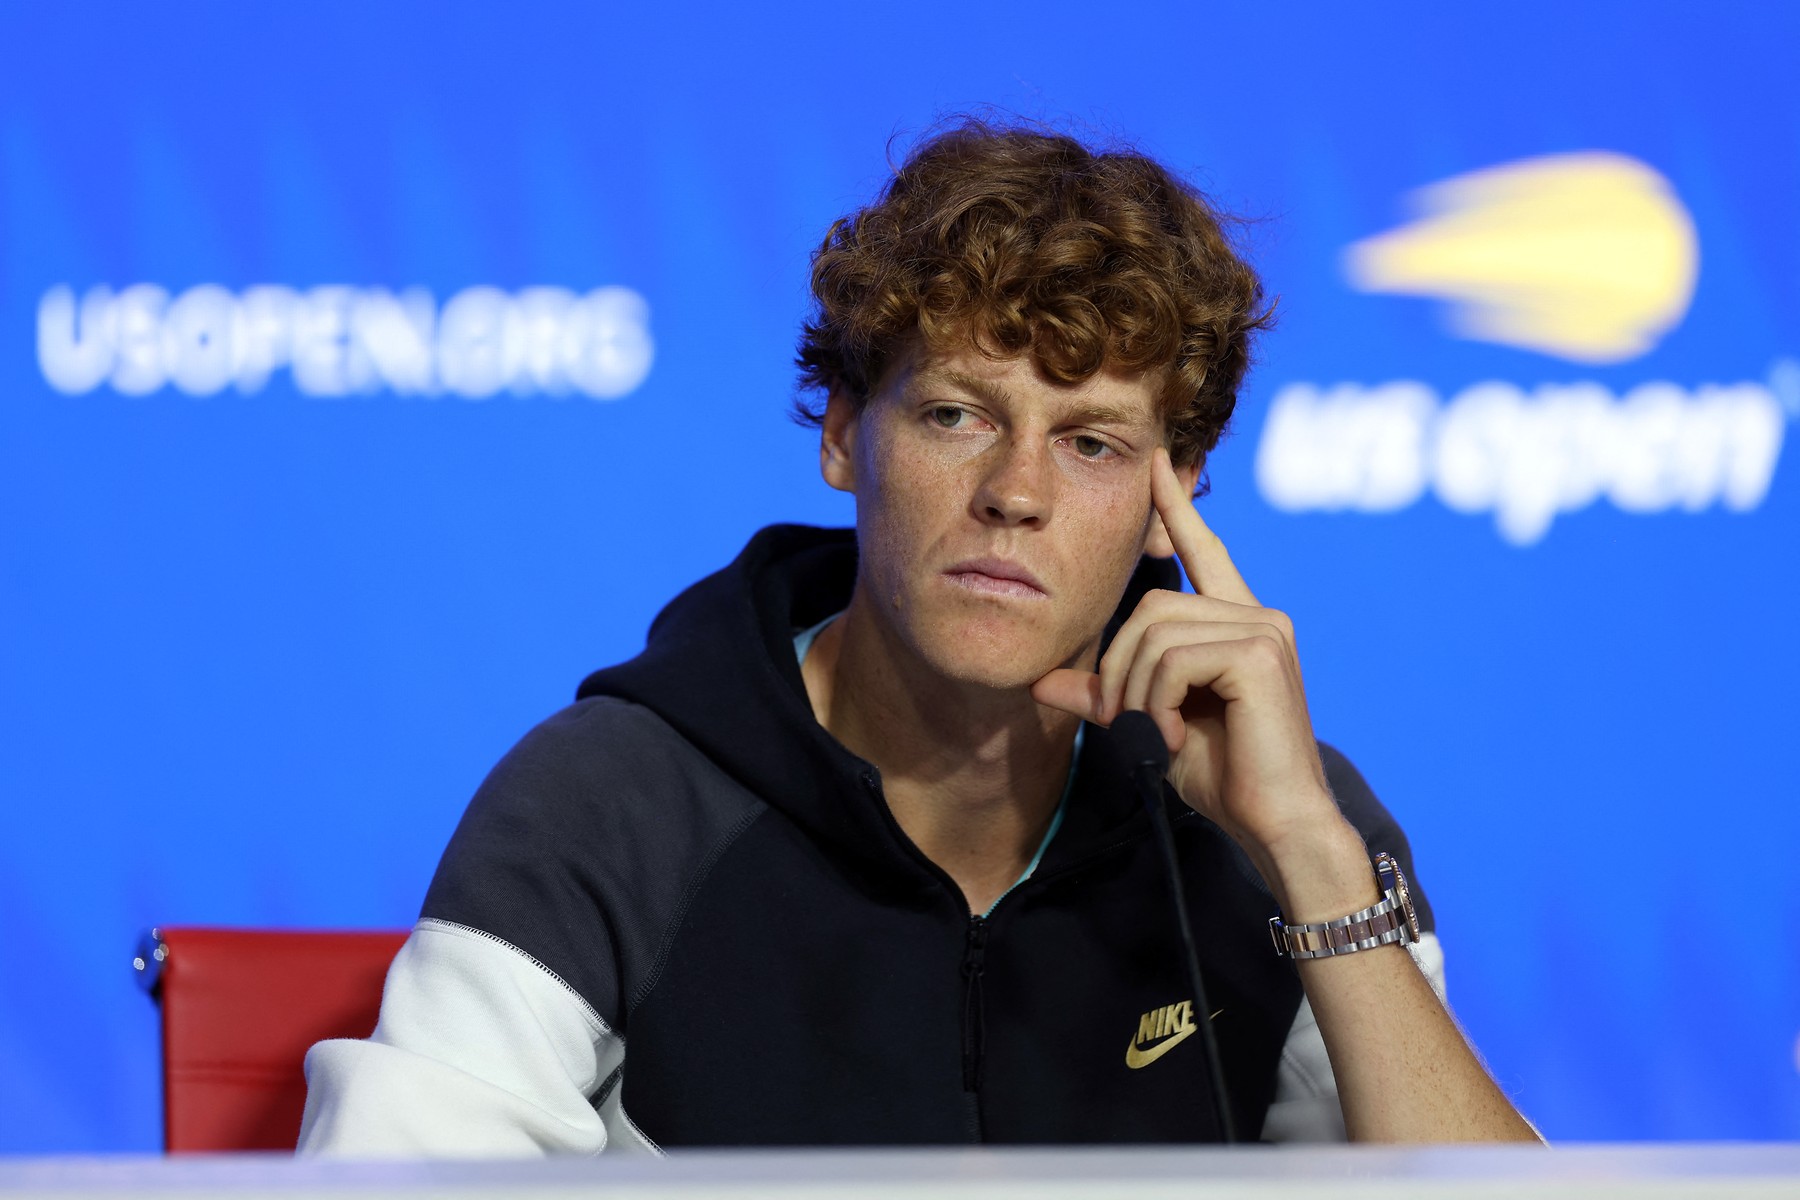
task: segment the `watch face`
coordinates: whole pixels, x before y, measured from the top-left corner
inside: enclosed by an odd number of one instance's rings
[[[1397,860],[1384,852],[1376,856],[1378,874],[1390,876],[1397,903],[1406,923],[1411,941],[1417,943],[1422,936],[1415,909],[1411,899],[1409,886]]]

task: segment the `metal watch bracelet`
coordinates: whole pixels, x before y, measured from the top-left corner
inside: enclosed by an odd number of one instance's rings
[[[1307,924],[1287,924],[1278,916],[1270,919],[1271,938],[1277,953],[1295,959],[1311,959],[1346,954],[1394,943],[1407,944],[1418,940],[1420,932],[1405,879],[1393,857],[1383,853],[1376,856],[1375,869],[1383,897],[1373,905],[1331,921]]]

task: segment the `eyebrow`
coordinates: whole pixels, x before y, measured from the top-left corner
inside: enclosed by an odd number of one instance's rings
[[[1085,424],[1135,426],[1153,422],[1153,419],[1118,406],[1106,404],[1085,404],[1070,414],[1070,419]]]
[[[947,384],[995,406],[1004,406],[1011,401],[1010,393],[997,384],[952,369],[934,368],[918,372],[914,377],[914,386],[930,386],[936,384]],[[1083,424],[1135,426],[1147,423],[1149,418],[1118,405],[1091,402],[1083,404],[1068,414],[1068,420]]]
[[[1010,395],[1002,386],[949,368],[932,368],[917,372],[912,379],[915,386],[928,387],[938,384],[948,384],[990,404],[1003,405],[1010,401]]]

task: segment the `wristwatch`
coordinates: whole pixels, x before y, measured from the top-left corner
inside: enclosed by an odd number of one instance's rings
[[[1270,934],[1277,953],[1296,959],[1310,959],[1346,954],[1396,942],[1403,944],[1417,942],[1421,935],[1408,884],[1396,860],[1384,851],[1375,856],[1374,867],[1382,898],[1372,906],[1331,921],[1312,924],[1285,924],[1279,916],[1270,919]]]

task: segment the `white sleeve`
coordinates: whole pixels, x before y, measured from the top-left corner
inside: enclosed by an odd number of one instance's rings
[[[377,1028],[368,1040],[328,1040],[313,1046],[304,1060],[308,1091],[297,1152],[360,1157],[503,1157],[564,1153],[593,1155],[606,1148],[657,1151],[625,1115],[619,1103],[625,1044],[578,994],[540,962],[507,942],[466,926],[426,918],[417,924],[388,971]]]
[[[1303,998],[1281,1055],[1277,1073],[1276,1092],[1265,1119],[1261,1140],[1269,1142],[1344,1142],[1347,1136],[1335,1079],[1322,1035],[1308,1001]],[[1407,947],[1441,1001],[1446,998],[1442,945],[1434,933],[1426,932],[1418,942]]]

